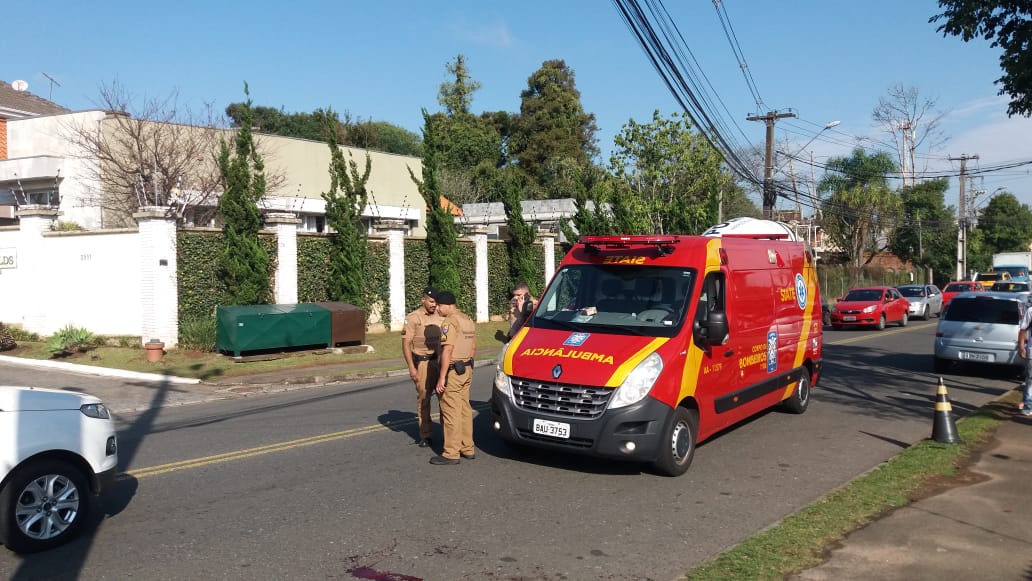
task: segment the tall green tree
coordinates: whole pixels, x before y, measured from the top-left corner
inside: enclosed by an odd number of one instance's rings
[[[615,147],[610,161],[611,173],[626,184],[631,194],[631,221],[634,234],[656,233],[663,234],[698,234],[717,222],[717,193],[723,188],[730,190],[730,177],[724,169],[722,155],[700,134],[693,132],[691,122],[686,116],[675,113],[668,119],[661,116],[658,110],[653,113],[652,122],[641,124],[631,118],[614,140]]]
[[[471,112],[473,96],[482,84],[471,78],[464,55],[460,54],[446,68],[452,79],[441,84],[437,98],[445,111],[433,114],[439,155],[439,181],[451,200],[458,204],[473,202],[491,201],[498,197],[494,170],[502,166],[502,138],[492,118],[475,116]]]
[[[220,281],[227,292],[230,304],[239,305],[265,304],[269,302],[271,293],[270,274],[270,258],[264,248],[259,244],[258,235],[261,225],[258,202],[264,196],[266,187],[263,161],[254,144],[252,129],[251,102],[248,86],[245,82],[244,89],[247,99],[241,113],[241,123],[235,135],[235,148],[232,156],[226,138],[221,139],[218,163],[224,188],[219,207],[223,222],[224,247],[219,257],[218,273]]]
[[[982,233],[983,239],[990,253],[1005,252],[1028,251],[1032,240],[1032,212],[1028,205],[1020,203],[1012,193],[1003,192],[991,198],[985,208],[981,213],[978,220],[978,228]]]
[[[892,236],[902,205],[899,196],[888,186],[888,175],[898,170],[889,154],[882,152],[869,155],[861,148],[856,148],[850,157],[830,158],[826,165],[827,171],[818,185],[818,191],[822,196],[822,206],[825,232],[847,255],[852,265],[860,267],[864,261],[864,253],[869,251],[868,262],[881,250],[885,248]]]
[[[612,210],[613,189],[618,183],[598,168],[590,167],[581,173],[571,192],[575,210],[571,218],[560,220],[560,228],[569,245],[575,242],[580,236],[591,235],[610,235],[619,233],[613,219]]]
[[[366,250],[366,236],[360,215],[366,205],[368,196],[367,184],[371,170],[371,158],[367,152],[364,170],[361,174],[354,159],[345,160],[343,153],[337,142],[335,127],[332,123],[337,117],[329,110],[327,126],[327,144],[330,149],[331,160],[329,168],[330,188],[321,195],[326,203],[326,220],[335,233],[330,238],[331,247],[328,283],[328,295],[331,300],[365,306],[364,283],[364,273]]]
[[[446,114],[450,116],[461,114],[470,114],[473,94],[482,87],[481,83],[472,79],[466,66],[466,57],[462,54],[458,54],[453,62],[446,64],[447,71],[452,75],[454,80],[444,82],[439,86],[438,101],[445,109]]]
[[[919,267],[932,269],[935,282],[941,284],[953,279],[956,268],[957,229],[954,218],[956,209],[945,205],[945,193],[948,187],[948,180],[944,178],[919,183],[912,187],[903,188],[900,192],[903,217],[890,244],[891,251],[903,260],[911,262]]]
[[[545,196],[556,179],[572,175],[565,168],[572,166],[584,168],[591,164],[598,152],[595,135],[597,128],[594,115],[585,112],[580,101],[580,93],[576,88],[574,71],[562,60],[548,60],[528,78],[528,87],[521,94],[521,109],[507,144],[509,154],[537,187],[532,193],[537,199]]]
[[[534,248],[536,236],[534,227],[524,220],[522,210],[522,186],[518,178],[515,174],[510,173],[502,182],[500,189],[502,194],[502,200],[506,215],[509,238],[508,245],[510,261],[510,276],[513,286],[521,282],[526,282],[531,288],[532,294],[537,295],[541,289],[536,288],[540,276]]]
[[[417,178],[409,167],[410,177],[416,185],[426,205],[427,217],[426,226],[427,232],[426,243],[429,256],[429,284],[435,288],[457,292],[460,288],[460,280],[458,266],[458,231],[451,213],[445,206],[437,178],[438,164],[438,152],[435,122],[431,115],[424,109],[423,113],[424,123],[423,133],[424,151],[421,180]]]
[[[1004,74],[994,83],[1002,85],[999,95],[1007,94],[1011,98],[1007,111],[1008,115],[1032,116],[1032,19],[1030,15],[1032,8],[1026,0],[939,0],[939,7],[945,11],[930,18],[929,23],[943,22],[936,30],[946,36],[958,36],[965,42],[980,37],[991,42],[991,46],[1001,48],[1000,64]]]

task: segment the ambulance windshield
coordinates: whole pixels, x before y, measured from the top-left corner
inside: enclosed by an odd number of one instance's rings
[[[529,324],[534,327],[667,337],[676,335],[684,322],[695,277],[695,270],[681,267],[634,266],[601,264],[566,265],[554,277]]]

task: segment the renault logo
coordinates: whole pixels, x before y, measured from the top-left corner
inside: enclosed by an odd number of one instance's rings
[[[561,365],[557,364],[553,367],[552,371],[552,375],[553,379],[559,379],[562,373],[562,369]]]

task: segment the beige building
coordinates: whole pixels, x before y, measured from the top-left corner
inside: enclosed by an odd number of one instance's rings
[[[232,140],[232,131],[144,121],[101,110],[71,112],[12,85],[0,82],[0,224],[16,222],[16,208],[29,205],[59,208],[59,220],[90,230],[135,226],[132,214],[138,206],[168,206],[180,219],[181,225],[218,226],[218,202],[221,190],[214,160],[222,137]],[[263,157],[269,188],[259,205],[263,210],[295,213],[301,220],[300,231],[319,232],[326,231],[324,192],[329,189],[330,150],[324,142],[256,134],[257,147]],[[422,159],[341,146],[346,160],[353,160],[363,173],[367,154],[371,161],[368,203],[361,213],[370,232],[377,221],[390,220],[405,226],[406,235],[425,235],[425,204],[410,174],[422,178]],[[158,153],[140,160],[124,151],[127,144],[144,142]]]

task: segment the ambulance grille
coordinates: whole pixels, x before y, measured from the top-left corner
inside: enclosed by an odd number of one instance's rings
[[[522,409],[565,417],[592,419],[602,416],[613,390],[590,386],[547,383],[519,378],[511,378],[514,397],[517,406]]]

